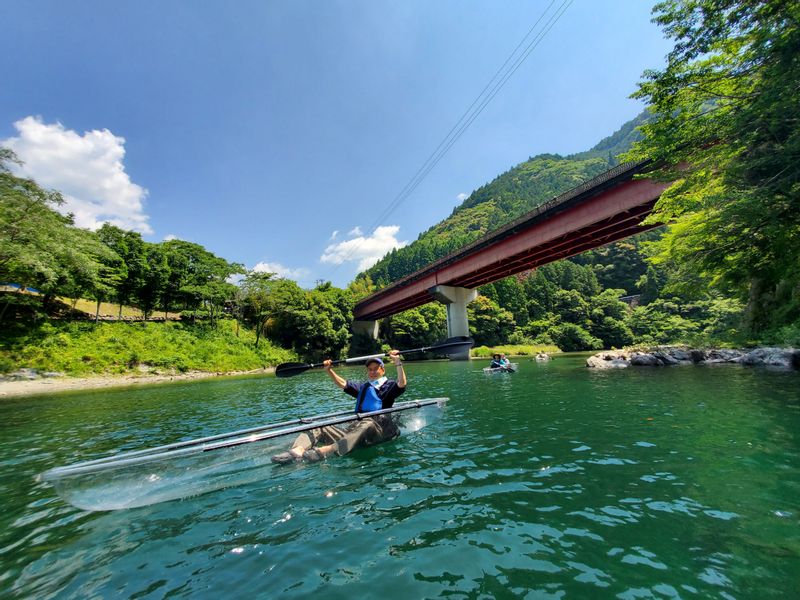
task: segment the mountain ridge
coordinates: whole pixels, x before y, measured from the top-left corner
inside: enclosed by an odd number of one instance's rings
[[[415,241],[400,249],[393,250],[371,267],[358,275],[356,279],[368,278],[380,288],[401,278],[501,227],[557,196],[608,170],[619,163],[616,157],[629,148],[639,136],[637,127],[647,119],[648,111],[642,111],[639,115],[623,124],[618,130],[600,141],[587,151],[566,156],[550,153],[539,154],[511,168],[475,190],[459,205],[454,208],[450,216],[421,233]]]

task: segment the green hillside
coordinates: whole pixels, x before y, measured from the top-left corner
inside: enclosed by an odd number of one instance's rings
[[[601,141],[588,151],[566,157],[555,154],[543,154],[533,157],[502,174],[476,190],[444,220],[422,233],[417,240],[408,246],[390,253],[360,276],[367,276],[379,287],[411,273],[500,227],[559,195],[604,172],[617,164],[616,156],[629,148],[638,135],[635,127],[644,122],[647,112],[624,124],[617,132]]]
[[[665,287],[666,273],[646,261],[646,245],[664,235],[661,230],[655,230],[480,287],[480,296],[467,308],[471,334],[479,345],[494,346],[505,344],[555,345],[566,352],[640,344],[687,342],[702,344],[732,339],[737,333],[732,323],[742,308],[736,301],[705,296],[676,298]],[[370,282],[379,288],[407,275],[514,220],[542,204],[617,165],[617,155],[629,149],[638,136],[637,126],[644,122],[648,113],[643,113],[587,151],[568,156],[542,154],[528,159],[475,190],[450,216],[421,234],[410,246],[392,252],[356,279],[364,289],[371,289]],[[444,307],[435,303],[387,317],[380,326],[383,337],[395,345],[417,340],[432,341],[446,332]]]

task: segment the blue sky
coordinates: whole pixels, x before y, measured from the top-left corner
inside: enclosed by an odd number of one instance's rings
[[[94,228],[105,220],[142,233],[148,242],[176,238],[198,243],[224,259],[291,278],[308,288],[321,279],[345,287],[357,272],[393,248],[407,243],[444,218],[471,192],[528,157],[545,152],[567,154],[587,150],[640,112],[644,105],[628,98],[645,68],[660,68],[671,45],[650,20],[651,3],[644,0],[412,0],[150,1],[38,0],[0,3],[2,84],[0,91],[0,145],[11,147],[25,163],[21,173],[64,193],[79,226]],[[539,40],[513,74],[421,182],[405,197],[402,191],[466,112],[522,40]]]

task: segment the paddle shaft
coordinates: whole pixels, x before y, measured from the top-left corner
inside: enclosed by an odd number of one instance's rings
[[[467,343],[463,341],[457,342],[451,342],[447,341],[440,344],[432,346],[399,351],[400,354],[406,354],[419,353],[436,350],[444,347],[448,347],[456,345],[464,345]],[[332,365],[348,364],[364,362],[370,359],[381,358],[388,355],[385,353],[380,353],[376,354],[368,355],[357,357],[353,357],[331,361]],[[325,363],[319,363],[310,365],[311,368],[317,368],[323,366]]]
[[[398,351],[401,354],[409,354],[440,350],[445,348],[460,347],[466,346],[471,347],[474,343],[472,339],[466,336],[461,336],[450,338],[441,343],[432,346],[403,350]],[[307,364],[299,363],[285,363],[276,367],[276,376],[282,377],[295,375],[310,369],[322,367],[324,363]],[[370,359],[383,358],[387,353],[380,353],[376,354],[340,359],[331,361],[331,365],[336,365],[357,363],[364,362]]]

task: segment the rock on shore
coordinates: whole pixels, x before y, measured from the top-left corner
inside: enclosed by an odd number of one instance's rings
[[[778,348],[766,347],[749,350],[715,349],[705,350],[674,347],[666,347],[645,351],[611,350],[598,353],[588,358],[586,362],[588,368],[608,369],[613,368],[626,368],[630,366],[659,366],[697,364],[735,363],[751,366],[770,366],[791,369],[800,369],[800,350],[789,348]]]

